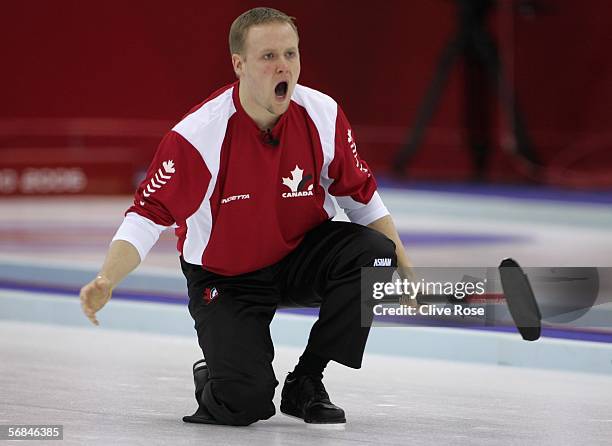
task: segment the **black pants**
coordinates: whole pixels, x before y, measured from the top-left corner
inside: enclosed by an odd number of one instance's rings
[[[275,409],[272,401],[277,381],[271,364],[275,353],[268,327],[278,305],[305,306],[320,306],[319,317],[312,328],[306,349],[319,356],[355,368],[360,367],[370,327],[361,327],[360,268],[373,265],[374,258],[389,258],[396,265],[395,244],[376,230],[352,223],[327,221],[309,232],[300,245],[280,262],[256,271],[236,276],[222,276],[205,270],[200,266],[188,264],[181,259],[183,271],[187,279],[189,298],[189,311],[194,320],[198,338],[209,368],[210,378],[204,390],[203,401],[210,413],[221,423],[233,425],[246,425],[275,415]]]

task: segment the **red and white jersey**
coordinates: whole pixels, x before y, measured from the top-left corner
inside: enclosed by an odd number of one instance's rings
[[[237,82],[218,91],[183,118],[163,139],[148,170],[146,179],[139,185],[134,201],[113,240],[125,240],[134,245],[143,260],[164,229],[173,226],[178,237],[178,250],[188,263],[202,265],[206,269],[222,275],[236,275],[260,269],[281,260],[299,244],[307,232],[336,214],[335,200],[353,222],[366,225],[388,214],[376,190],[376,182],[366,163],[358,156],[354,136],[347,118],[334,100],[322,93],[300,85],[296,86],[287,110],[269,133],[262,132],[240,105]]]

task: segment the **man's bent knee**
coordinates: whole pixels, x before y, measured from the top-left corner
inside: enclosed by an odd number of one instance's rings
[[[204,392],[203,401],[206,407],[216,420],[224,424],[240,426],[245,426],[260,420],[268,419],[275,414],[275,408],[273,402],[274,390],[278,381],[264,383],[256,381],[244,382],[218,380],[209,383]]]

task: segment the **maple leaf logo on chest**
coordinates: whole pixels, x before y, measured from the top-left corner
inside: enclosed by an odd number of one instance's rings
[[[291,171],[291,178],[285,177],[282,178],[282,184],[288,187],[292,192],[296,192],[301,191],[304,189],[306,182],[312,179],[312,175],[308,174],[305,178],[303,175],[304,170],[299,168],[299,167],[296,163],[295,169]],[[307,190],[312,190],[313,186],[312,183]]]

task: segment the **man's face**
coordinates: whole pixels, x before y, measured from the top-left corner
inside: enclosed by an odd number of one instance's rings
[[[273,23],[250,27],[246,36],[242,55],[232,54],[232,60],[234,68],[245,94],[243,106],[265,117],[278,117],[287,110],[294,89],[300,73],[300,63],[298,47],[298,36],[290,24],[282,22]]]

